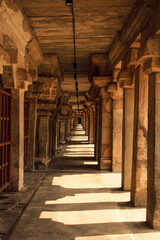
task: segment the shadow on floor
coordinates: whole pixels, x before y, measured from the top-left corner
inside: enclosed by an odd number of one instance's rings
[[[10,239],[11,240],[39,240],[44,239],[51,240],[96,240],[100,239],[113,240],[127,240],[131,239],[138,240],[160,239],[160,232],[151,230],[145,222],[145,209],[134,208],[130,206],[129,200],[130,196],[129,192],[121,191],[120,186],[120,174],[104,173],[94,172],[96,173],[67,172],[56,172],[48,172],[31,202],[21,218]]]

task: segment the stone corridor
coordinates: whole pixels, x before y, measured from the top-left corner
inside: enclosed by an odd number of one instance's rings
[[[133,208],[130,203],[130,191],[122,191],[121,184],[121,173],[99,172],[97,167],[97,163],[94,156],[94,144],[85,143],[83,138],[84,134],[76,131],[73,132],[73,136],[81,136],[82,140],[74,140],[69,142],[61,152],[59,158],[55,161],[51,162],[46,175],[28,206],[21,217],[10,238],[10,240],[83,240],[160,240],[160,232],[156,231],[150,229],[146,222],[146,208]]]
[[[90,240],[109,239],[120,240],[160,240],[160,116],[160,0],[18,0],[0,0],[0,240],[17,239],[38,240],[45,239],[62,240],[60,239]]]

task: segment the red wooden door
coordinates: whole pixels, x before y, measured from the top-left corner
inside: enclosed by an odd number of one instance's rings
[[[10,168],[9,170],[10,165],[10,161],[11,141],[11,117],[10,119],[11,111],[11,95],[9,91],[0,90],[0,192],[1,192],[9,186],[9,174]]]

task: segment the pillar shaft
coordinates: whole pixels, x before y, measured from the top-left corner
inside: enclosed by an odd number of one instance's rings
[[[89,133],[89,117],[88,112],[85,112],[85,118],[86,118],[85,122],[86,124],[85,126],[86,132],[87,137]]]
[[[134,206],[146,206],[147,200],[147,145],[148,123],[148,76],[144,74],[140,66],[136,69],[135,78],[135,97],[134,120],[134,127],[133,150],[133,154],[132,177],[131,200],[131,201]]]
[[[59,149],[58,148],[59,140],[59,123],[58,118],[55,124],[55,132],[56,130],[55,137],[55,150]]]
[[[131,190],[131,179],[132,169],[132,165],[133,139],[133,128],[134,108],[134,89],[132,88],[124,88],[123,97],[123,126],[122,145],[122,186],[123,190]]]
[[[115,172],[122,172],[122,132],[123,114],[123,99],[113,99],[113,131],[112,154],[112,171]]]
[[[86,126],[85,122],[86,118],[85,120],[85,114],[83,114],[83,128],[85,131],[85,124]]]
[[[60,121],[60,143],[64,144],[66,141],[66,121]]]
[[[43,116],[39,116],[39,158],[47,158],[49,155],[49,141],[50,137],[48,136],[50,136],[49,131],[50,133],[50,123],[49,119],[50,121],[50,116],[45,116],[41,115]]]
[[[148,181],[147,192],[148,190],[147,199],[147,221],[152,227],[156,228],[160,228],[160,153],[160,99],[160,72],[158,73],[153,73],[149,75],[149,100],[148,111],[149,115],[148,128],[148,164],[147,173]]]
[[[89,122],[90,120],[89,125],[89,143],[92,143],[90,144],[94,143],[94,112],[92,106],[90,106],[89,109],[89,115],[90,113],[89,118]]]
[[[67,123],[67,135],[69,136],[70,135],[71,127],[71,120],[72,119],[68,118]]]
[[[99,127],[100,125],[99,124],[100,120],[99,115],[99,107],[100,109],[99,105],[99,101],[96,101],[96,105],[95,118],[95,131],[96,129],[95,134],[95,153],[96,161],[100,161],[98,160],[99,158],[99,140],[100,140],[99,136],[100,132]]]
[[[112,102],[109,98],[109,95],[107,99],[107,97],[102,97],[100,103],[100,113],[99,117],[100,121],[100,129],[99,127],[100,132],[99,137],[100,135],[99,148],[100,149],[99,152],[100,153],[99,160],[99,165],[100,169],[105,170],[111,170],[112,156],[112,145],[111,136],[112,118]]]
[[[14,89],[12,91],[11,112],[11,145],[12,143],[11,152],[10,175],[10,190],[13,191],[19,191],[23,186],[24,163],[24,90]]]
[[[29,104],[29,129],[28,144],[28,148],[27,165],[27,170],[29,171],[33,171],[35,167],[35,149],[36,133],[37,116],[37,101],[34,97],[33,99],[30,99]]]
[[[54,121],[54,116],[51,116],[50,119],[50,131],[49,146],[49,156],[53,156],[55,149],[55,123],[54,125],[55,119]]]
[[[74,118],[71,118],[71,131],[74,127]]]

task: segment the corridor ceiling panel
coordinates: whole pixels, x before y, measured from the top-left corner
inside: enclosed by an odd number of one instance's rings
[[[78,66],[78,76],[88,76],[90,57],[90,53],[106,53],[108,50],[117,32],[121,29],[130,13],[136,1],[134,0],[74,0],[75,23],[76,41],[77,60]],[[71,7],[66,5],[64,0],[20,0],[22,6],[25,14],[28,18],[31,26],[36,34],[38,40],[43,53],[48,54],[57,53],[64,76],[73,76],[73,31]]]

